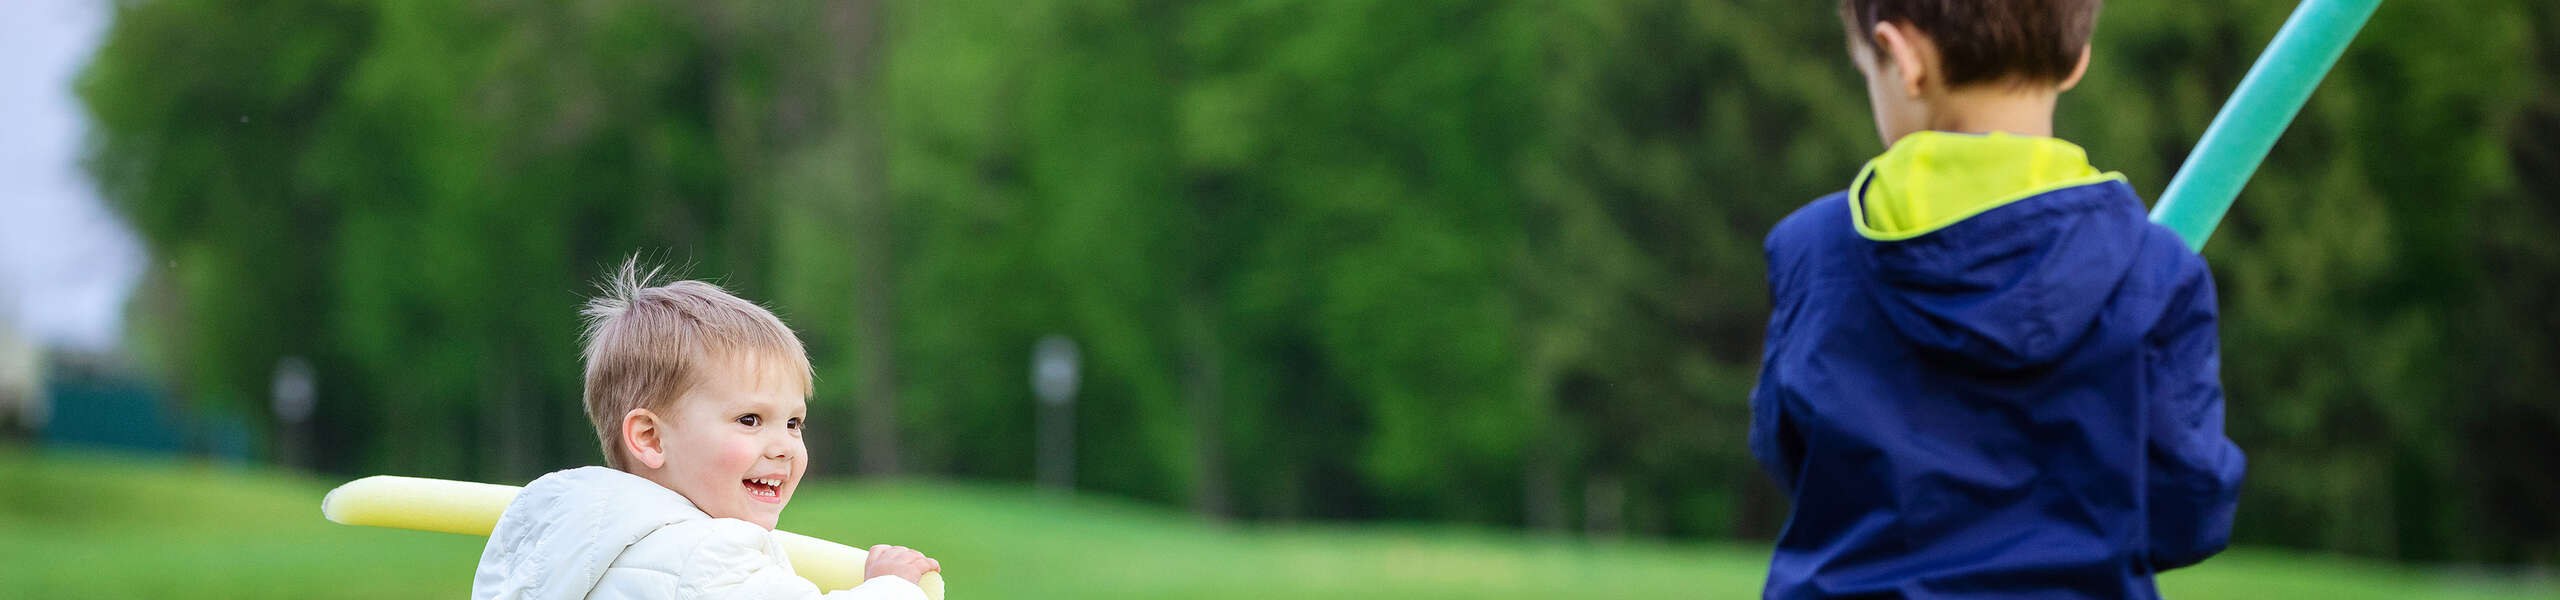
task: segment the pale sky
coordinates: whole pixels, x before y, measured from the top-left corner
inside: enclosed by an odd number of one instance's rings
[[[13,328],[47,346],[89,351],[111,350],[120,342],[123,307],[145,265],[145,253],[129,227],[102,204],[79,162],[87,121],[72,88],[77,73],[98,44],[109,12],[106,0],[13,0],[0,13],[0,314]]]

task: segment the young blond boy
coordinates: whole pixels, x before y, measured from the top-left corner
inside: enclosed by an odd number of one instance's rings
[[[821,590],[795,574],[771,532],[809,465],[802,430],[812,378],[808,360],[796,336],[769,311],[706,283],[690,280],[651,286],[657,273],[630,260],[607,282],[603,295],[587,304],[584,406],[598,433],[608,466],[557,471],[531,482],[506,509],[485,547],[473,584],[474,599],[818,598]],[[916,582],[939,563],[903,546],[874,546],[870,549],[863,584],[825,598],[925,599]]]
[[[2205,560],[2226,542],[2245,460],[2223,433],[2214,288],[2205,264],[2172,233],[2146,221],[2141,200],[2118,174],[2099,172],[2079,147],[2051,137],[2055,100],[2085,74],[2099,0],[1841,0],[1840,13],[1886,150],[1840,192],[1816,201],[1782,221],[1766,240],[1773,305],[1760,377],[1753,393],[1752,450],[1794,503],[1777,543],[1763,595],[1774,598],[2153,598],[2155,573]]]

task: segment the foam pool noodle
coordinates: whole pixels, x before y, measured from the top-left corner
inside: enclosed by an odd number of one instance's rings
[[[493,530],[502,513],[521,488],[514,486],[399,476],[372,476],[351,481],[330,491],[322,501],[323,517],[342,524],[486,536]],[[861,583],[867,551],[846,545],[777,530],[775,535],[797,573],[825,591],[848,589]],[[944,599],[944,585],[940,572],[926,574],[919,585],[932,600]]]
[[[2307,0],[2298,5],[2203,134],[2197,146],[2168,185],[2149,218],[2175,232],[2194,250],[2199,253],[2246,183],[2355,36],[2374,13],[2382,0]]]

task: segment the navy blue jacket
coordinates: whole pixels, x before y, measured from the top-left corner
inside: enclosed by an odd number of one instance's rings
[[[2206,265],[2171,232],[2147,221],[2138,196],[2123,182],[2112,180],[2033,195],[1908,240],[1879,243],[1854,232],[1845,192],[1819,199],[1782,221],[1765,241],[1773,306],[1759,380],[1752,394],[1752,452],[1793,501],[1763,592],[1770,598],[2154,598],[2153,573],[2199,562],[2226,544],[2245,458],[2224,435],[2214,287]]]

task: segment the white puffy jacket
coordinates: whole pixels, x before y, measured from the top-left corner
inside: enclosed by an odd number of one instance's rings
[[[822,597],[815,585],[795,574],[769,530],[737,519],[709,517],[676,492],[633,474],[602,467],[584,467],[547,474],[526,486],[509,505],[491,535],[475,574],[471,596],[476,600],[671,599],[677,598],[810,599]],[[825,599],[925,600],[922,590],[904,579],[882,575],[853,588],[824,595]]]

